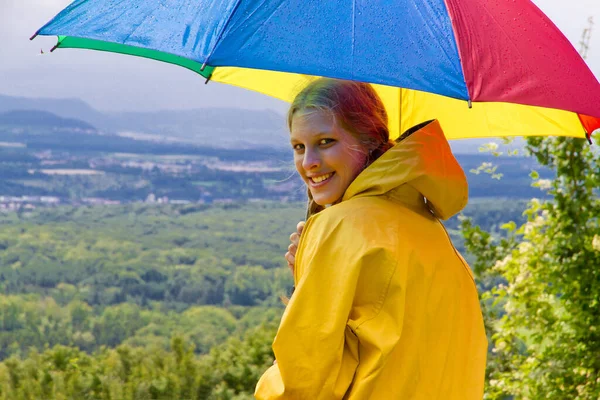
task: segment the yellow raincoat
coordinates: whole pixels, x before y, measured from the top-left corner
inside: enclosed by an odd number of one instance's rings
[[[465,175],[452,154],[438,122],[432,121],[390,149],[361,173],[347,189],[341,202],[309,218],[303,232],[296,255],[295,276],[296,289],[284,313],[273,347],[277,364],[268,369],[257,384],[255,395],[257,399],[321,399],[482,400],[487,349],[487,342],[476,288],[471,270],[452,244],[439,219],[446,219],[459,212],[467,204],[468,188]]]

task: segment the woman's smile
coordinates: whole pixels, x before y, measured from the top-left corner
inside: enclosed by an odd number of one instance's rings
[[[333,177],[334,173],[333,172],[325,174],[309,177],[309,182],[312,187],[319,187],[327,183]]]

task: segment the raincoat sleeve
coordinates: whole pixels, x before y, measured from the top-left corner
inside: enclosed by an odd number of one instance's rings
[[[352,383],[358,364],[358,338],[348,322],[356,306],[355,294],[363,271],[381,266],[382,257],[386,257],[387,250],[379,245],[377,241],[362,237],[361,229],[357,229],[358,218],[351,216],[335,221],[317,215],[307,223],[297,254],[296,269],[296,289],[284,313],[273,347],[277,363],[267,370],[256,386],[255,397],[260,400],[285,399],[342,399]],[[386,293],[372,292],[371,297],[374,302],[381,302]],[[396,265],[384,263],[389,275]],[[365,304],[365,309],[374,310],[376,304]]]

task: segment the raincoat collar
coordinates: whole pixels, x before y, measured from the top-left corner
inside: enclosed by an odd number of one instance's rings
[[[453,155],[438,121],[434,120],[420,125],[401,136],[398,143],[386,152],[358,175],[345,192],[342,201],[365,196],[377,196],[384,195],[417,211],[429,211],[438,218],[445,220],[460,212],[466,205],[468,200],[468,186],[465,173]]]

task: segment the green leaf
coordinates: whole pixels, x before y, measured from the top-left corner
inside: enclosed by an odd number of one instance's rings
[[[530,177],[535,180],[539,179],[539,173],[537,171],[533,170],[530,174]]]
[[[502,225],[501,224],[501,229],[511,232],[515,231],[517,228],[517,226],[515,222],[513,221],[511,221]]]

